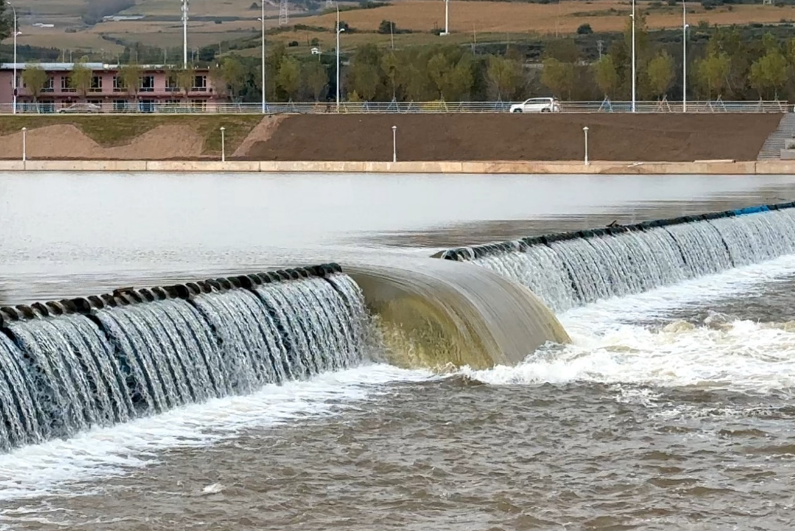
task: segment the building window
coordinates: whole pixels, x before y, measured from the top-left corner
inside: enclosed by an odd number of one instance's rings
[[[177,75],[169,75],[167,79],[166,92],[179,92],[180,89],[178,85]]]
[[[52,76],[48,76],[48,78],[42,89],[41,93],[50,93],[54,92],[54,77]]]
[[[128,109],[128,104],[127,100],[114,100],[113,104],[113,108],[115,112],[126,112]]]
[[[92,76],[91,86],[90,88],[90,92],[102,92],[102,76]]]
[[[196,112],[204,112],[206,109],[206,101],[204,100],[193,100],[192,99],[191,104],[192,109]]]
[[[140,92],[154,92],[154,75],[145,75],[141,77]]]
[[[124,83],[124,81],[122,77],[116,74],[113,78],[113,92],[124,92],[126,91],[126,87]]]
[[[68,76],[62,76],[61,79],[61,92],[76,92],[76,90],[75,89],[71,87],[71,78]]]
[[[192,91],[203,92],[207,91],[207,75],[195,75],[194,80]]]

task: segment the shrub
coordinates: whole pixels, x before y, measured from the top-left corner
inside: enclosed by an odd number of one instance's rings
[[[577,30],[577,34],[580,35],[589,35],[593,33],[593,31],[590,25],[591,24],[586,23],[581,25],[580,25]]]

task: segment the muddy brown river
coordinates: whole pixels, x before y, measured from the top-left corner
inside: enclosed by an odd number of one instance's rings
[[[551,529],[636,530],[725,529],[789,530],[795,526],[795,434],[795,314],[791,294],[795,284],[795,254],[786,256],[630,296],[598,301],[557,315],[573,340],[571,345],[550,344],[531,352],[520,365],[479,371],[465,368],[433,372],[374,363],[202,403],[0,454],[0,530],[344,529],[477,530]],[[583,177],[519,176],[138,175],[0,174],[0,303],[9,304],[91,294],[122,285],[139,285],[302,261],[415,259],[418,269],[436,249],[574,229],[795,200],[795,177]]]

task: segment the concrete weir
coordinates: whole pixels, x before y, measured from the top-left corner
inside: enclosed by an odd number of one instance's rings
[[[529,289],[492,272],[469,264],[456,264],[437,260],[423,259],[420,263],[414,259],[401,260],[391,256],[389,262],[377,265],[372,263],[351,265],[345,269],[363,289],[368,306],[377,317],[385,338],[391,363],[401,366],[440,368],[448,365],[487,368],[496,365],[515,365],[546,342],[566,343],[571,340],[555,316]]]
[[[466,262],[497,273],[530,289],[556,313],[610,298],[631,295],[738,267],[759,263],[795,253],[795,203],[782,203],[690,216],[650,221],[629,225],[612,225],[594,229],[529,237],[511,241],[445,250],[433,255],[443,261]]]

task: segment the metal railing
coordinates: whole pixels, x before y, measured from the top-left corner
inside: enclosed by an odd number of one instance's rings
[[[515,102],[446,102],[442,101],[422,102],[341,102],[338,110],[335,102],[325,103],[303,102],[267,103],[266,114],[333,114],[338,112],[348,114],[430,114],[453,113],[507,113]],[[17,103],[17,114],[49,114],[62,113],[93,114],[262,114],[262,103],[231,103],[210,101],[202,102],[167,103],[142,100],[137,102],[77,103]],[[784,113],[792,111],[792,107],[785,101],[717,101],[687,101],[686,113]],[[631,102],[626,101],[596,101],[584,102],[560,102],[560,113],[628,113],[632,111]],[[635,105],[635,113],[684,113],[682,102],[670,101],[638,101]],[[0,107],[0,114],[12,114],[13,106],[9,103],[2,103]]]

